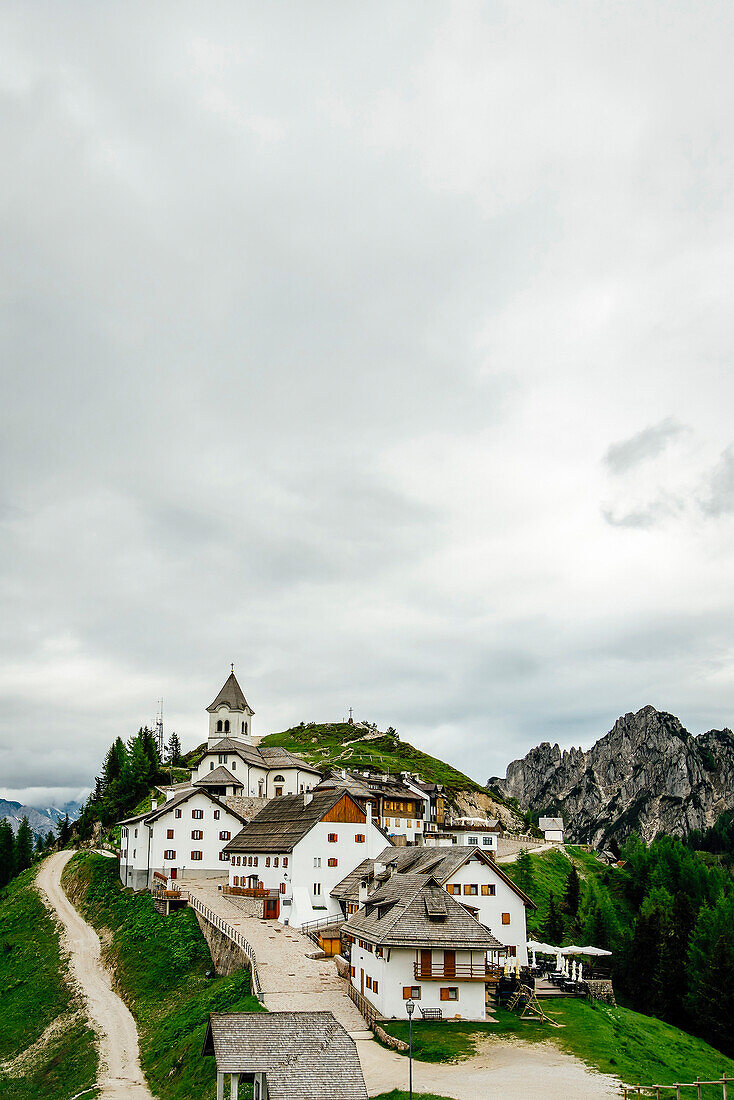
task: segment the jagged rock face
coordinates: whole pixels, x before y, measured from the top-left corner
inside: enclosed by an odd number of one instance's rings
[[[681,836],[712,825],[720,812],[734,805],[734,736],[730,730],[712,730],[697,736],[691,735],[674,716],[648,706],[635,713],[629,713],[617,720],[612,730],[587,752],[576,748],[561,751],[558,745],[542,744],[508,766],[505,779],[496,784],[501,791],[532,811],[563,815],[569,839],[604,847],[612,837],[622,841],[635,828],[648,842],[660,833]]]
[[[524,832],[524,824],[520,815],[508,807],[480,791],[457,791],[451,800],[451,809],[457,817],[478,818],[497,818],[501,823],[503,828],[511,832]]]

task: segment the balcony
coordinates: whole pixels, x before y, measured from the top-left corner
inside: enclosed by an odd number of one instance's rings
[[[454,980],[469,981],[498,982],[502,972],[500,968],[482,962],[446,964],[442,962],[422,963],[417,961],[414,965],[414,975],[416,980]]]

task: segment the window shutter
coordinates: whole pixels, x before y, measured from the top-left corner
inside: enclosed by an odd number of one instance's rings
[[[502,913],[502,925],[510,925],[511,921],[510,913]]]
[[[449,988],[440,988],[440,1001],[449,1001]]]
[[[411,998],[411,993],[412,987],[403,987],[403,1000],[407,1000]]]

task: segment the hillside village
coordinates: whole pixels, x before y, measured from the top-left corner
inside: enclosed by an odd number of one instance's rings
[[[253,713],[233,669],[207,710],[208,735],[188,778],[158,787],[149,809],[120,821],[119,876],[123,886],[152,892],[160,912],[168,914],[186,904],[194,910],[217,966],[247,966],[256,991],[271,1010],[282,1007],[267,991],[262,972],[273,965],[267,923],[287,930],[288,966],[297,975],[318,948],[328,967],[328,1012],[353,1037],[375,1028],[387,1039],[381,1023],[414,1013],[423,1021],[484,1021],[491,1019],[501,993],[516,993],[526,1014],[545,1020],[539,996],[610,993],[609,982],[581,982],[581,967],[553,955],[546,966],[530,965],[526,914],[536,905],[502,865],[526,849],[549,850],[563,841],[561,820],[547,820],[547,836],[511,833],[498,817],[457,816],[455,791],[403,769],[396,774],[371,768],[318,767],[287,748],[265,743],[253,733]],[[286,1003],[299,1012],[323,1008],[323,985],[317,997],[306,981],[291,983]],[[213,1019],[210,1046],[218,1065],[218,1097],[223,1089],[226,1041],[217,1039],[221,1025]],[[254,1096],[267,1095],[267,1074],[255,1088]],[[228,1029],[246,1026],[242,1021],[229,1020]],[[236,1072],[232,1078],[232,1095],[237,1096]],[[553,971],[555,986],[543,976]]]

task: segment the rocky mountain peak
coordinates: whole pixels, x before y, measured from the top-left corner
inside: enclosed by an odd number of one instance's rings
[[[569,836],[579,842],[605,846],[614,838],[621,840],[637,828],[647,840],[662,832],[680,836],[712,824],[721,811],[734,805],[734,737],[729,730],[712,730],[694,737],[675,716],[649,705],[619,717],[612,728],[587,751],[577,748],[561,750],[558,744],[541,743],[520,760],[508,764],[506,778],[495,784],[500,790],[534,812],[563,815]]]

